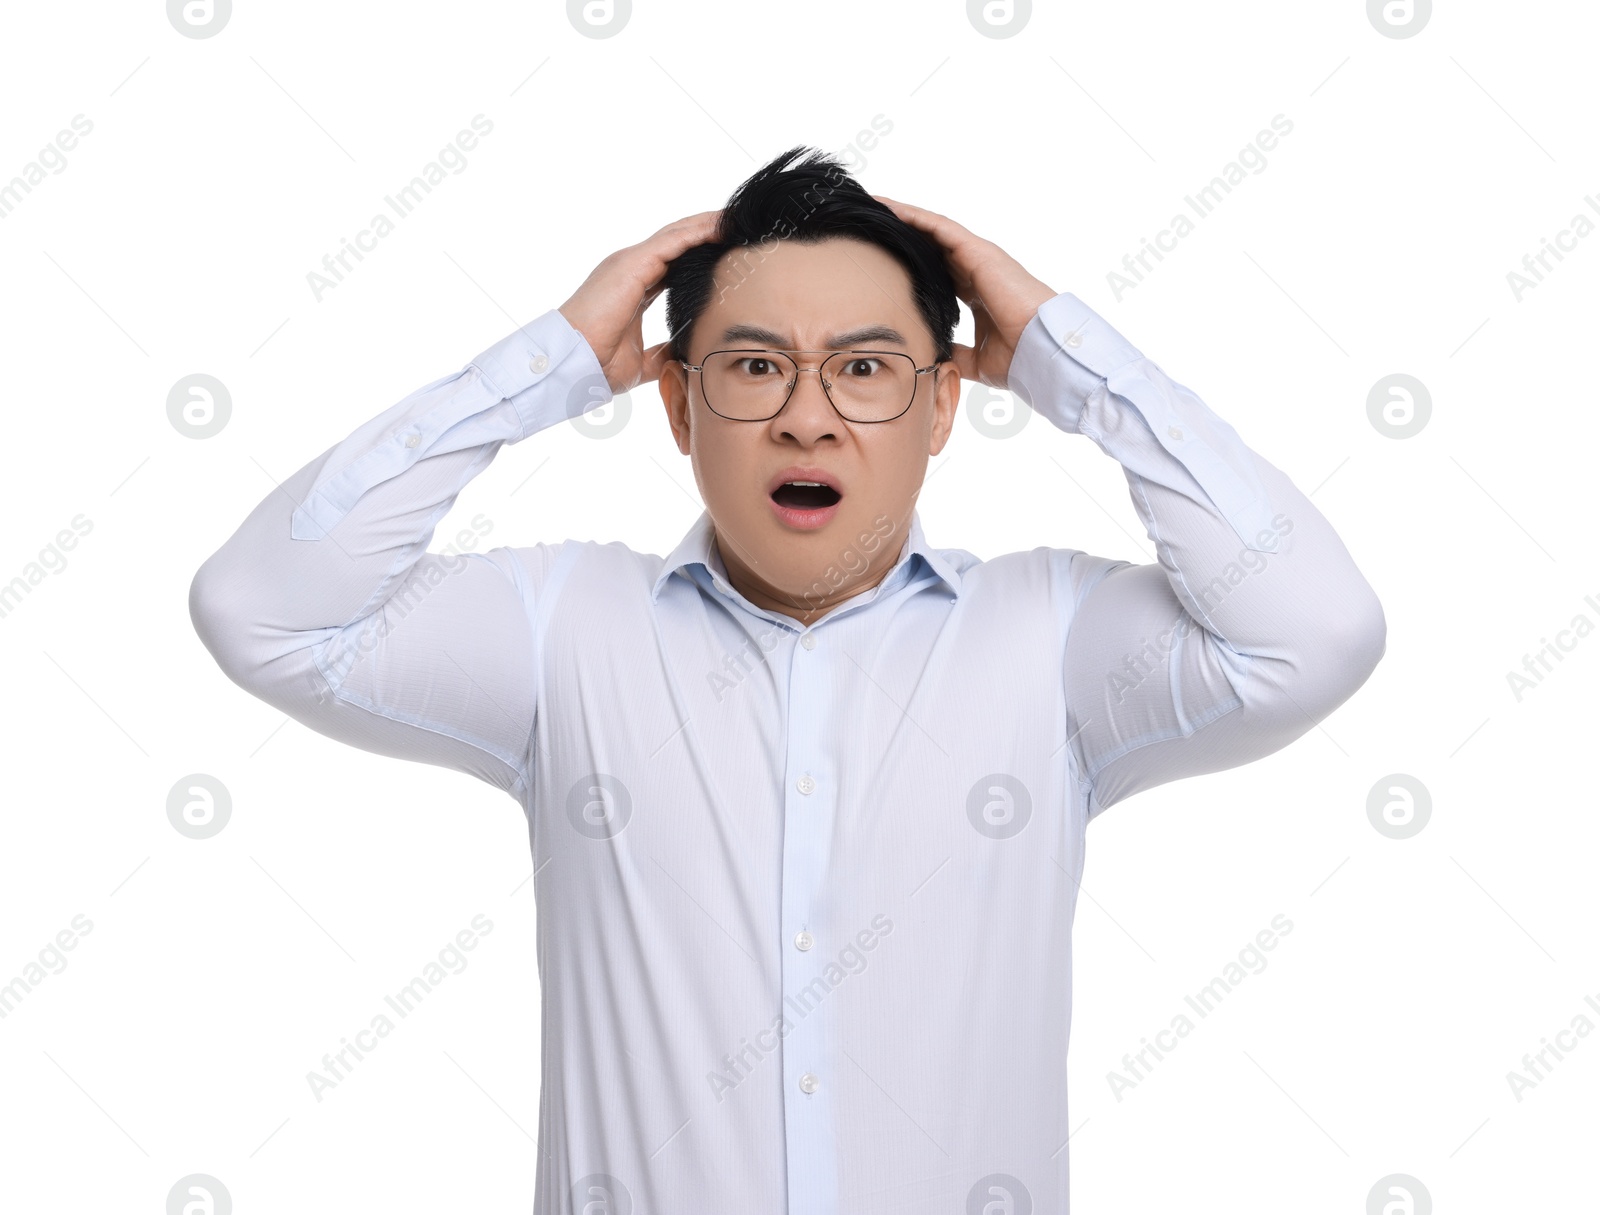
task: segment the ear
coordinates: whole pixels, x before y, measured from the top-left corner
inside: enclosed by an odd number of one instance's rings
[[[951,360],[938,364],[935,374],[934,414],[929,443],[929,456],[937,455],[946,444],[953,429],[954,419],[960,398],[961,380],[955,362]]]
[[[682,454],[690,455],[690,426],[689,417],[691,410],[687,386],[687,373],[679,362],[669,360],[664,365],[658,380],[658,387],[674,439]]]

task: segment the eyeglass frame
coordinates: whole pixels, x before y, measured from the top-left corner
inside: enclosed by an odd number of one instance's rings
[[[703,366],[705,361],[718,353],[781,354],[788,356],[799,354],[825,354],[829,357],[822,360],[824,365],[834,356],[845,354],[890,355],[903,358],[912,363],[915,377],[936,371],[940,364],[939,360],[923,368],[916,368],[914,358],[902,351],[863,350],[793,350],[777,348],[727,348],[712,351],[703,356],[700,365],[693,365],[684,360],[675,360],[687,371],[702,373],[701,396],[709,410],[725,420],[748,422],[764,422],[778,416],[788,404],[799,381],[799,373],[814,372],[819,375],[825,398],[841,419],[853,425],[879,424],[900,419],[915,401],[920,379],[914,379],[912,391],[903,409],[892,417],[869,422],[859,422],[846,417],[833,400],[826,381],[821,380],[821,366],[814,368],[800,366],[797,359],[789,358],[795,369],[795,376],[789,385],[784,401],[773,414],[757,419],[732,418],[715,410],[705,393],[703,379]]]

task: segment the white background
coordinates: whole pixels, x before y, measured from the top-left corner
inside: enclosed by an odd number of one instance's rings
[[[1600,197],[1591,70],[1600,20],[1587,4],[1442,4],[1413,38],[1380,36],[1360,3],[1044,4],[1013,37],[982,37],[959,3],[639,4],[615,37],[582,37],[560,4],[239,3],[220,34],[189,39],[147,3],[8,6],[0,39],[0,183],[83,113],[94,128],[0,223],[8,445],[0,583],[22,575],[76,515],[93,529],[1,619],[10,780],[0,852],[0,985],[20,977],[77,914],[93,928],[0,1022],[0,1119],[7,1209],[161,1213],[178,1178],[201,1171],[224,1182],[238,1211],[525,1211],[532,1200],[538,1119],[539,993],[525,819],[505,795],[451,772],[374,756],[320,737],[231,685],[196,638],[186,608],[192,574],[273,486],[382,409],[564,300],[602,256],[683,215],[718,206],[755,167],[797,142],[842,151],[880,114],[893,131],[846,156],[867,188],[948,214],[1091,304],[1297,482],[1332,521],[1384,603],[1389,651],[1366,687],[1318,728],[1264,762],[1146,792],[1095,821],[1078,915],[1070,1086],[1074,1211],[1363,1212],[1380,1177],[1414,1176],[1439,1212],[1592,1209],[1600,1033],[1588,1036],[1518,1101],[1506,1077],[1581,1014],[1600,1027],[1595,888],[1594,687],[1600,639],[1585,638],[1520,702],[1505,677],[1580,614],[1600,624],[1589,471],[1599,433],[1592,368],[1600,234],[1587,237],[1518,301],[1506,276]],[[436,550],[483,511],[495,545],[590,537],[666,554],[701,509],[650,384],[619,434],[600,442],[564,425],[501,453],[436,532]],[[918,506],[931,541],[986,556],[1043,545],[1151,561],[1119,468],[1089,443],[1034,419],[1012,440],[985,439],[964,412]],[[463,969],[319,1102],[305,1079],[480,912],[495,925]],[[480,112],[494,132],[319,303],[306,278]],[[1117,298],[1106,278],[1279,113],[1294,130],[1137,288]],[[1119,1101],[1107,1079],[1280,913],[1294,930],[1212,1015]],[[167,420],[168,389],[195,371],[227,385],[233,415],[215,438],[189,439]],[[211,840],[186,839],[167,822],[168,791],[195,772],[230,790],[233,817]],[[1367,418],[1368,390],[1395,371],[1426,384],[1434,412],[1415,438],[1387,438]],[[1368,790],[1394,772],[1426,785],[1433,817],[1412,839],[1388,839],[1367,819]],[[661,301],[646,320],[647,342],[666,336]]]

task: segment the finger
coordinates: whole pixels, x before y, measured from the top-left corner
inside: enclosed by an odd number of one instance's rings
[[[959,298],[971,303],[973,274],[977,261],[978,247],[986,242],[955,221],[938,213],[897,201],[882,195],[872,196],[890,206],[901,219],[931,236],[941,248],[952,274]]]
[[[714,238],[721,214],[721,209],[697,213],[664,226],[636,247],[668,262],[694,245],[706,243]]]
[[[647,290],[642,298],[639,310],[641,314],[648,309],[655,300],[667,287],[664,277]]]
[[[936,236],[944,243],[952,247],[978,238],[962,225],[946,216],[936,212],[891,199],[887,196],[875,195],[872,196],[888,205],[910,223]]]
[[[661,226],[647,240],[652,240],[663,235],[690,228],[701,228],[708,224],[714,224],[721,212],[720,208],[686,215]]]
[[[977,359],[976,352],[973,347],[957,343],[953,345],[952,359],[962,379],[975,382],[979,380]]]
[[[659,379],[669,361],[668,354],[670,343],[664,342],[652,346],[645,351],[642,358],[641,384],[651,382]]]
[[[932,214],[914,206],[882,195],[873,195],[873,197],[887,206],[903,221],[931,235],[936,235],[931,222]]]
[[[893,206],[897,213],[908,223],[931,236],[943,249],[964,299],[980,257],[990,243],[947,216],[908,204],[898,203],[884,196],[873,196]]]
[[[642,290],[646,307],[663,288],[668,264],[689,249],[714,240],[722,211],[715,210],[698,213],[668,224],[634,248],[635,255],[634,272],[645,283]]]

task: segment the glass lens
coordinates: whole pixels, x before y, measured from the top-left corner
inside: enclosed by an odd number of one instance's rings
[[[911,401],[915,382],[915,364],[909,356],[891,352],[842,352],[831,356],[822,366],[822,375],[831,398],[842,414],[850,420],[868,422],[890,419],[903,412]]]
[[[825,388],[838,411],[851,422],[887,421],[903,413],[913,397],[916,377],[914,360],[896,352],[845,351],[830,355],[820,366]],[[763,420],[774,416],[784,406],[799,371],[792,359],[777,351],[715,351],[702,361],[702,386],[706,401],[716,413],[738,420]]]
[[[761,351],[719,351],[702,359],[702,390],[709,406],[716,412],[730,418],[742,420],[761,420],[775,415],[785,403],[797,370],[795,364],[784,355]]]

